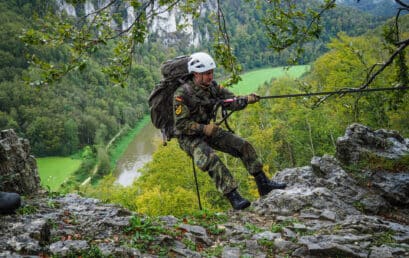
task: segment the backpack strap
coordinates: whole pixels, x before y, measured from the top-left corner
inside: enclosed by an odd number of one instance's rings
[[[193,101],[192,100],[194,97],[194,93],[192,87],[189,83],[185,82],[184,82],[181,87],[182,87],[184,95],[183,98],[185,101],[185,102],[189,109],[191,109],[194,105]]]
[[[182,84],[182,88],[184,89],[184,92],[186,92],[188,96],[193,96],[193,90],[190,84],[185,82]]]

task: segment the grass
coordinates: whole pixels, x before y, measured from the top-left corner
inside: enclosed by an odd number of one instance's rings
[[[80,159],[74,159],[70,157],[45,157],[43,158],[36,158],[39,174],[41,181],[41,186],[48,188],[52,191],[58,191],[58,190],[63,182],[80,167],[82,160]]]
[[[303,74],[308,71],[309,67],[308,65],[301,65],[297,66],[293,66],[288,69],[283,68],[285,67],[268,68],[256,70],[245,73],[241,75],[242,79],[238,84],[233,86],[230,90],[238,95],[245,95],[257,91],[259,87],[266,82],[270,82],[273,78],[274,79],[287,76],[293,78],[298,78]]]

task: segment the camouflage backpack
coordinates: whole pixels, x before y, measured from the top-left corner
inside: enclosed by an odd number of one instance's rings
[[[161,130],[163,139],[164,146],[174,135],[173,99],[173,94],[177,88],[183,84],[191,76],[188,71],[188,62],[191,58],[188,56],[180,56],[164,62],[161,66],[161,73],[163,78],[154,88],[149,97],[149,104],[151,119],[152,122],[155,127]]]

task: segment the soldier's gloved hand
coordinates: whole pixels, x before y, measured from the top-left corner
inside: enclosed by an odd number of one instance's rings
[[[260,100],[260,96],[254,93],[252,93],[247,96],[247,100],[248,104],[252,104],[258,102]]]
[[[214,135],[217,130],[218,130],[219,126],[213,123],[211,123],[206,125],[205,125],[203,129],[203,133],[207,136],[211,136]]]
[[[235,98],[235,106],[234,110],[241,110],[245,108],[247,106],[248,102],[247,97],[243,96],[245,97],[239,97]]]

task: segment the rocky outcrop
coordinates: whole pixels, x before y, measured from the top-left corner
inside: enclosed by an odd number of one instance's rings
[[[15,192],[22,194],[32,194],[40,190],[40,180],[38,174],[36,162],[35,158],[31,155],[29,141],[26,139],[19,138],[13,130],[4,130],[0,132],[0,191]]]
[[[383,160],[388,159],[397,163],[400,159],[407,158],[409,151],[409,140],[404,138],[396,131],[390,131],[383,129],[374,131],[368,127],[358,124],[353,124],[347,128],[344,136],[338,138],[336,147],[337,149],[336,156],[338,160],[345,164],[356,164],[359,162],[372,157]]]
[[[170,216],[151,218],[125,210],[118,206],[105,204],[98,200],[85,198],[72,194],[57,197],[39,196],[26,200],[22,215],[2,216],[0,222],[0,256],[20,257],[25,255],[103,257],[313,257],[409,257],[409,227],[408,184],[409,164],[408,142],[395,132],[382,130],[376,131],[355,123],[347,129],[345,136],[339,138],[336,158],[332,156],[314,157],[309,166],[288,169],[278,172],[274,179],[289,184],[285,190],[276,190],[253,202],[251,207],[244,211],[230,211],[218,214],[204,214],[198,217],[190,216],[181,219]],[[351,145],[350,151],[344,150]],[[386,168],[382,168],[382,163],[386,164]]]

